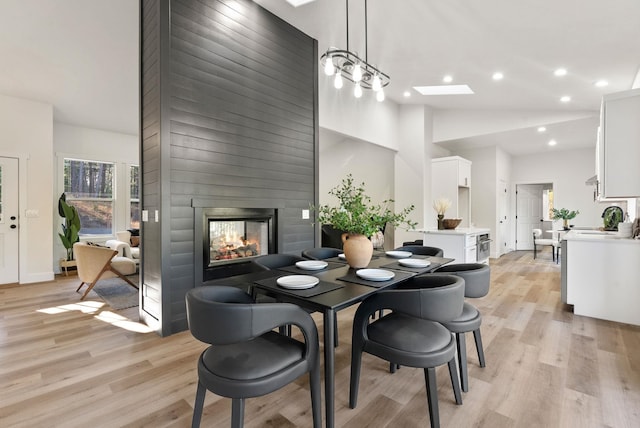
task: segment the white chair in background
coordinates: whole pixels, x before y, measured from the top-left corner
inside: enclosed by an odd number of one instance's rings
[[[552,258],[554,262],[556,259],[556,255],[557,247],[559,247],[559,242],[557,239],[549,238],[542,238],[542,229],[533,229],[534,254],[534,260],[537,255],[537,246],[548,246],[552,247]]]

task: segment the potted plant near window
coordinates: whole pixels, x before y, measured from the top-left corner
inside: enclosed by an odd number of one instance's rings
[[[412,205],[395,214],[388,206],[393,200],[385,200],[382,205],[376,205],[371,202],[371,198],[365,194],[364,183],[356,185],[350,173],[339,185],[327,192],[336,197],[340,203],[336,206],[322,205],[316,209],[320,224],[331,224],[334,228],[343,232],[342,237],[344,253],[348,264],[354,268],[362,268],[367,266],[371,259],[373,251],[373,245],[369,238],[377,232],[382,230],[388,224],[395,226],[405,225],[409,228],[413,229],[417,223],[410,221],[407,216],[415,207]]]
[[[576,217],[579,212],[578,210],[574,211],[569,210],[564,208],[558,209],[553,208],[552,211],[554,220],[563,219],[563,226],[564,230],[569,230],[569,226],[568,221]]]
[[[61,259],[60,266],[66,270],[69,267],[76,266],[73,251],[73,244],[79,241],[79,234],[81,227],[80,218],[76,207],[67,203],[65,193],[63,192],[58,201],[58,208],[59,214],[64,220],[62,227],[63,233],[59,233],[61,241],[66,250],[66,259]]]

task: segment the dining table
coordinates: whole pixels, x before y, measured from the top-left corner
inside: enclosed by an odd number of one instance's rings
[[[335,400],[335,348],[337,344],[335,334],[335,314],[339,311],[361,302],[369,296],[381,290],[393,288],[417,275],[430,272],[455,259],[411,254],[407,257],[416,260],[423,259],[428,262],[428,266],[416,267],[407,267],[400,263],[401,258],[392,256],[393,252],[375,251],[367,269],[383,270],[390,273],[391,278],[386,280],[367,280],[358,275],[359,269],[351,268],[343,258],[337,257],[324,260],[327,264],[323,269],[309,270],[293,265],[271,270],[267,270],[239,275],[207,282],[207,285],[229,285],[245,288],[255,296],[259,294],[270,296],[280,302],[292,303],[312,312],[319,312],[323,314],[325,398],[325,423],[327,428],[334,428]],[[282,287],[278,283],[280,278],[292,275],[303,275],[312,276],[318,279],[318,283],[311,288],[301,289],[291,289]]]

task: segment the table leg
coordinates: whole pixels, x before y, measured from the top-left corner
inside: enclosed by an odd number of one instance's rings
[[[334,376],[335,352],[334,345],[335,311],[332,309],[326,309],[324,313],[324,365],[325,387],[325,399],[326,421],[326,428],[334,428],[334,421],[335,381]]]

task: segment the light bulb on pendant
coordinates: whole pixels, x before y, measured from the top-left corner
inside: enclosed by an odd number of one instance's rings
[[[380,91],[382,89],[381,80],[378,74],[376,73],[374,76],[372,84],[372,90],[376,92]]]
[[[355,64],[354,69],[352,74],[353,80],[354,82],[358,82],[362,80],[362,72],[360,64]]]
[[[385,96],[384,92],[382,88],[380,88],[380,89],[376,94],[376,98],[378,102],[383,102],[385,98]]]
[[[362,89],[359,83],[356,83],[355,85],[354,92],[354,96],[357,98],[361,98],[363,93],[362,90]]]
[[[337,89],[341,89],[343,86],[343,80],[341,74],[341,70],[338,70],[336,73],[334,80],[334,87]]]
[[[325,59],[324,71],[327,76],[330,76],[334,74],[335,70],[333,62],[331,56],[327,56],[326,61]]]

